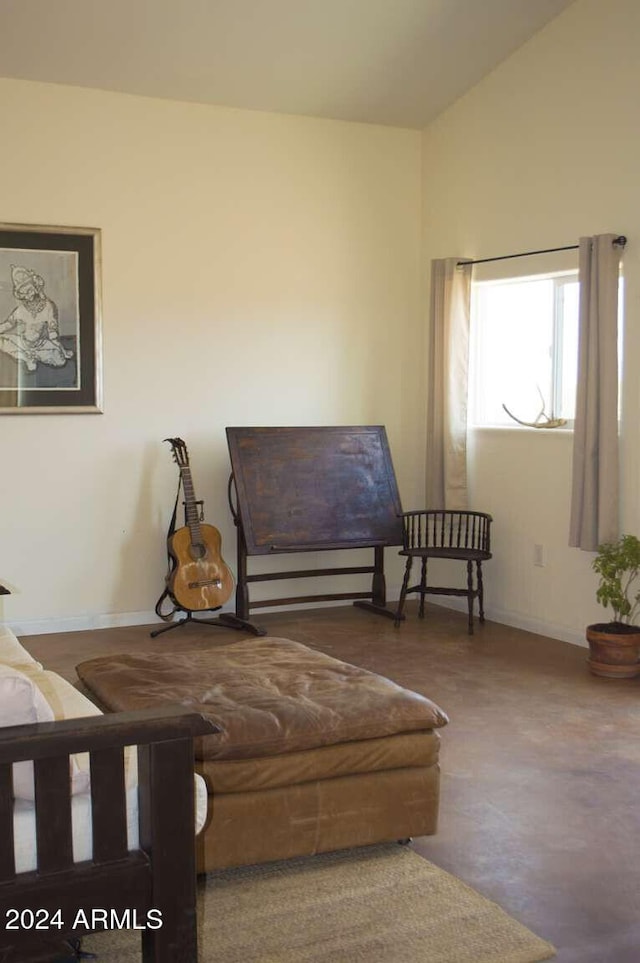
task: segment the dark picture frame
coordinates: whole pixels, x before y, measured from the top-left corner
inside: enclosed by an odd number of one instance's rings
[[[102,349],[100,287],[100,229],[0,224],[0,414],[102,413]]]

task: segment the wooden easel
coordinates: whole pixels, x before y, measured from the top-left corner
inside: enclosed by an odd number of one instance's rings
[[[229,503],[237,529],[237,564],[236,617],[248,621],[251,609],[312,602],[354,600],[354,605],[393,619],[395,613],[386,607],[386,587],[384,571],[384,547],[402,545],[401,506],[385,430],[383,426],[330,427],[300,428],[226,428],[232,468],[229,484]],[[301,569],[249,575],[249,556],[340,550],[351,548],[373,549],[373,565]],[[369,573],[372,577],[370,591],[315,594],[251,601],[249,584],[266,581]]]

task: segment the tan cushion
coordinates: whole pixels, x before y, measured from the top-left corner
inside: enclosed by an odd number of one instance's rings
[[[0,665],[0,727],[10,727],[54,721],[53,711],[36,685],[23,673],[14,666]],[[14,798],[34,800],[34,784],[33,763],[28,761],[14,763],[12,769]]]
[[[265,790],[351,774],[414,767],[428,767],[437,763],[439,751],[439,735],[432,731],[422,731],[334,745],[274,756],[265,756],[249,759],[205,760],[197,763],[196,768],[205,778],[210,793],[228,793]]]
[[[139,709],[165,703],[180,703],[216,722],[224,731],[200,740],[196,756],[201,759],[235,759],[274,755],[440,727],[449,720],[443,711],[428,698],[406,689],[381,676],[330,657],[289,639],[253,638],[203,651],[181,652],[170,655],[151,653],[107,656],[82,663],[76,669],[83,683],[111,710]]]
[[[0,625],[0,663],[9,665],[13,665],[20,669],[23,664],[30,664],[42,668],[41,664],[37,662],[18,640],[14,632],[7,625]]]
[[[56,721],[96,716],[103,714],[101,710],[65,678],[52,671],[28,666],[21,666],[21,671],[32,679],[52,709]],[[77,791],[82,791],[82,780],[78,773],[84,773],[85,788],[89,787],[90,762],[88,752],[73,754],[71,758]],[[125,779],[127,788],[137,785],[137,747],[128,745],[124,750],[125,768]]]
[[[54,719],[59,720],[89,717],[103,714],[101,710],[73,685],[57,673],[39,668],[26,665],[20,666],[20,670],[33,681],[49,704],[53,712]]]

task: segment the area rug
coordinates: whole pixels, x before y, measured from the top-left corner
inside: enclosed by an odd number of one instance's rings
[[[395,845],[369,847],[213,873],[200,884],[198,896],[199,936],[199,963],[415,963],[535,963],[554,957],[554,948],[468,886],[403,846]],[[100,963],[137,963],[141,958],[139,933],[120,931],[90,936],[83,941],[83,949],[98,953]]]

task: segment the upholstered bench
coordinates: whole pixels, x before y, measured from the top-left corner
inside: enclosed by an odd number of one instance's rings
[[[110,656],[93,659],[76,666],[80,679],[105,708],[115,711],[153,707],[163,703],[181,703],[219,725],[223,731],[200,739],[196,747],[196,768],[206,780],[209,793],[208,822],[198,840],[199,871],[272,860],[433,833],[437,823],[439,788],[439,737],[436,731],[449,720],[443,711],[429,699],[370,672],[335,659],[288,639],[251,638],[201,651]]]

